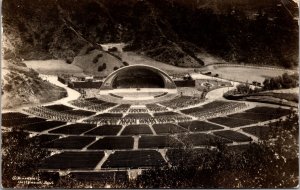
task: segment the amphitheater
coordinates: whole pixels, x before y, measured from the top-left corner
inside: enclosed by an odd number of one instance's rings
[[[68,97],[47,104],[8,111],[2,114],[2,126],[8,130],[13,128],[22,129],[30,133],[30,136],[40,142],[43,147],[52,151],[52,156],[42,161],[39,165],[39,170],[47,172],[57,172],[61,175],[71,174],[76,177],[82,179],[88,178],[109,180],[124,179],[150,168],[171,165],[178,155],[181,147],[185,147],[190,142],[195,150],[203,151],[208,148],[214,148],[216,142],[223,142],[229,147],[235,149],[242,149],[250,143],[266,138],[268,128],[264,125],[283,118],[290,113],[290,109],[267,104],[225,100],[222,96],[222,91],[230,87],[221,86],[221,82],[210,85],[215,87],[204,98],[196,95],[186,95],[184,88],[177,88],[171,77],[166,73],[157,68],[143,65],[124,67],[110,74],[103,82],[98,94],[94,97],[84,98],[76,91],[58,82],[56,76],[40,76],[64,88],[68,91]],[[205,85],[209,86],[210,81],[206,80]]]

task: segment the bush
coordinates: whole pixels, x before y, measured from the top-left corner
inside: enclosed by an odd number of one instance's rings
[[[114,52],[118,51],[117,47],[111,47],[113,48],[108,48],[109,53],[110,52]]]
[[[107,65],[106,67],[106,63],[104,63],[98,67],[98,72],[100,72],[106,69]]]
[[[129,64],[128,63],[124,61],[123,64],[124,66],[128,66]]]
[[[66,63],[71,64],[73,62],[74,58],[72,57],[67,57],[66,62]]]
[[[103,56],[103,54],[99,53],[101,54],[97,54],[95,58],[93,59],[93,63],[97,63],[99,59],[99,58]]]
[[[265,79],[263,83],[264,87],[262,87],[266,90],[272,90],[284,88],[284,89],[293,88],[297,87],[298,85],[298,74],[295,74],[289,75],[286,73],[285,73],[281,76],[279,76],[271,78]]]
[[[17,185],[18,181],[12,179],[14,176],[19,177],[23,177],[32,176],[37,171],[38,163],[43,159],[48,156],[49,156],[49,152],[45,150],[40,147],[40,142],[34,141],[30,138],[29,139],[29,134],[22,131],[11,131],[13,132],[3,133],[2,136],[2,185],[7,188],[15,187]]]
[[[116,70],[120,69],[119,68],[115,66],[113,69]]]

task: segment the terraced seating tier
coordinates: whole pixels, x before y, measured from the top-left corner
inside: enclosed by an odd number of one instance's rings
[[[179,133],[186,132],[187,130],[175,124],[169,123],[165,123],[167,124],[155,124],[152,126],[156,133],[159,134],[168,134]]]
[[[19,126],[27,124],[34,123],[42,122],[46,121],[46,119],[35,117],[27,117],[25,118],[20,118],[9,120],[2,120],[2,126],[8,127]]]
[[[127,111],[129,110],[127,109],[129,109],[131,105],[129,104],[122,104],[118,106],[113,108],[113,109],[110,110],[110,112],[114,112],[119,113],[117,112],[123,113]]]
[[[160,153],[156,151],[152,150],[142,150],[138,151],[117,151],[113,154],[111,154],[107,160],[102,166],[102,168],[129,168],[134,169],[139,168],[160,167],[165,166],[166,164]]]
[[[181,115],[178,113],[169,111],[167,112],[159,112],[152,114],[155,116],[168,116]]]
[[[201,97],[184,96],[180,96],[171,100],[159,103],[161,104],[168,107],[175,109],[180,108],[191,106],[198,104],[204,101],[204,99],[199,98]]]
[[[203,148],[196,148],[191,150],[177,149],[169,149],[166,154],[170,163],[173,164],[181,163],[186,161],[187,160],[192,160],[192,157],[199,158],[199,155],[202,155],[209,152],[209,149]]]
[[[66,111],[74,109],[71,107],[65,106],[67,105],[60,104],[57,104],[53,105],[45,106],[46,108],[56,111]]]
[[[218,118],[209,119],[209,121],[223,125],[227,126],[232,128],[237,127],[253,124],[257,123],[257,121],[253,120],[242,119],[229,117],[216,117]]]
[[[197,121],[185,122],[178,123],[181,127],[185,127],[184,128],[194,132],[195,131],[205,131],[214,130],[223,129],[223,127],[206,122],[202,121],[201,121],[195,120]]]
[[[131,108],[130,110],[129,108],[129,113],[144,113],[148,112],[148,109],[144,108]]]
[[[32,140],[37,142],[42,145],[44,145],[49,142],[57,139],[61,136],[57,135],[52,135],[45,134],[41,135],[32,137]]]
[[[59,128],[54,130],[49,131],[49,133],[68,134],[78,135],[83,133],[96,127],[96,125],[92,124],[87,124],[79,123],[75,123],[77,124],[72,124],[62,127]]]
[[[139,140],[139,148],[158,148],[175,147],[180,147],[181,145],[181,143],[174,138],[167,136],[142,136]]]
[[[187,109],[181,110],[182,113],[189,114],[195,117],[197,117],[203,119],[225,115],[229,114],[235,111],[237,111],[246,107],[246,103],[234,102],[219,101],[215,101],[210,103],[202,105],[203,106]]]
[[[46,159],[40,163],[40,168],[43,169],[57,169],[61,170],[70,169],[76,170],[74,169],[81,170],[90,170],[94,169],[104,156],[104,152],[62,152],[64,153],[57,154],[50,157]]]
[[[142,125],[130,125],[126,126],[124,130],[122,131],[121,135],[131,135],[146,134],[153,134],[151,130],[148,125],[144,124],[140,124]]]
[[[161,105],[153,104],[147,104],[146,106],[148,110],[153,111],[151,112],[156,112],[167,111],[167,108],[165,107],[159,106]]]
[[[125,118],[147,118],[152,117],[150,114],[146,113],[130,113],[126,115]]]
[[[90,150],[105,150],[122,149],[132,149],[133,147],[134,139],[131,137],[105,137],[102,139],[100,139],[94,143],[90,146],[87,148]]]
[[[93,137],[89,137],[75,136],[71,136],[69,137],[61,138],[50,142],[45,145],[45,148],[62,149],[81,149],[83,148],[94,141],[96,139]]]
[[[241,129],[247,133],[251,134],[263,140],[264,140],[268,139],[270,130],[270,128],[266,126],[251,126],[253,127],[248,127]]]
[[[21,127],[25,130],[27,131],[40,132],[41,132],[45,130],[49,130],[49,129],[53,128],[63,125],[67,124],[65,123],[67,122],[55,121],[46,121],[42,122],[30,124],[27,124]]]
[[[191,134],[184,137],[183,141],[189,143],[193,144],[195,146],[205,146],[214,145],[219,142],[226,143],[232,143],[233,141],[219,137],[213,135],[200,133],[198,134]]]
[[[120,125],[102,125],[104,126],[100,126],[84,134],[87,135],[93,135],[100,136],[113,135],[117,135],[120,130],[121,130],[122,126]]]
[[[95,114],[96,112],[89,111],[83,110],[66,110],[68,111],[64,111],[64,113],[71,114],[71,115],[86,116],[90,116]]]

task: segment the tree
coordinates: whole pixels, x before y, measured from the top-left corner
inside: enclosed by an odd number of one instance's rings
[[[37,171],[37,167],[39,162],[45,157],[49,156],[49,152],[45,150],[40,147],[40,143],[38,141],[34,141],[29,137],[28,133],[21,131],[16,131],[14,130],[11,132],[2,133],[2,183],[5,188],[14,187],[17,185],[17,181],[13,180],[13,176],[18,176],[25,177],[34,175]]]

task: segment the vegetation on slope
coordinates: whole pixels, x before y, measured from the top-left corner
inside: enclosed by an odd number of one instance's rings
[[[215,1],[207,0],[195,1],[173,0],[147,0],[143,1],[135,0],[122,1],[118,0],[113,1],[101,0],[76,0],[75,4],[73,0],[60,1],[55,0],[41,1],[35,0],[31,1],[21,0],[4,0],[3,5],[3,20],[4,34],[8,34],[12,42],[19,41],[16,53],[25,59],[65,58],[75,57],[84,45],[91,45],[101,50],[100,43],[123,42],[129,45],[124,49],[146,54],[156,60],[183,67],[199,67],[203,65],[203,61],[196,56],[199,51],[204,50],[208,53],[222,58],[228,61],[272,65],[278,65],[286,67],[292,67],[298,64],[298,28],[297,21],[293,18],[297,17],[298,11],[297,5],[292,0],[240,1]],[[13,55],[5,49],[5,58]]]
[[[27,104],[42,103],[53,101],[61,98],[66,96],[67,94],[65,90],[52,84],[47,81],[42,80],[38,75],[38,73],[33,70],[26,67],[26,65],[19,60],[17,61],[10,60],[3,62],[2,70],[2,79],[1,86],[2,98],[1,96],[2,106],[4,109],[8,108],[12,108],[23,105]]]

